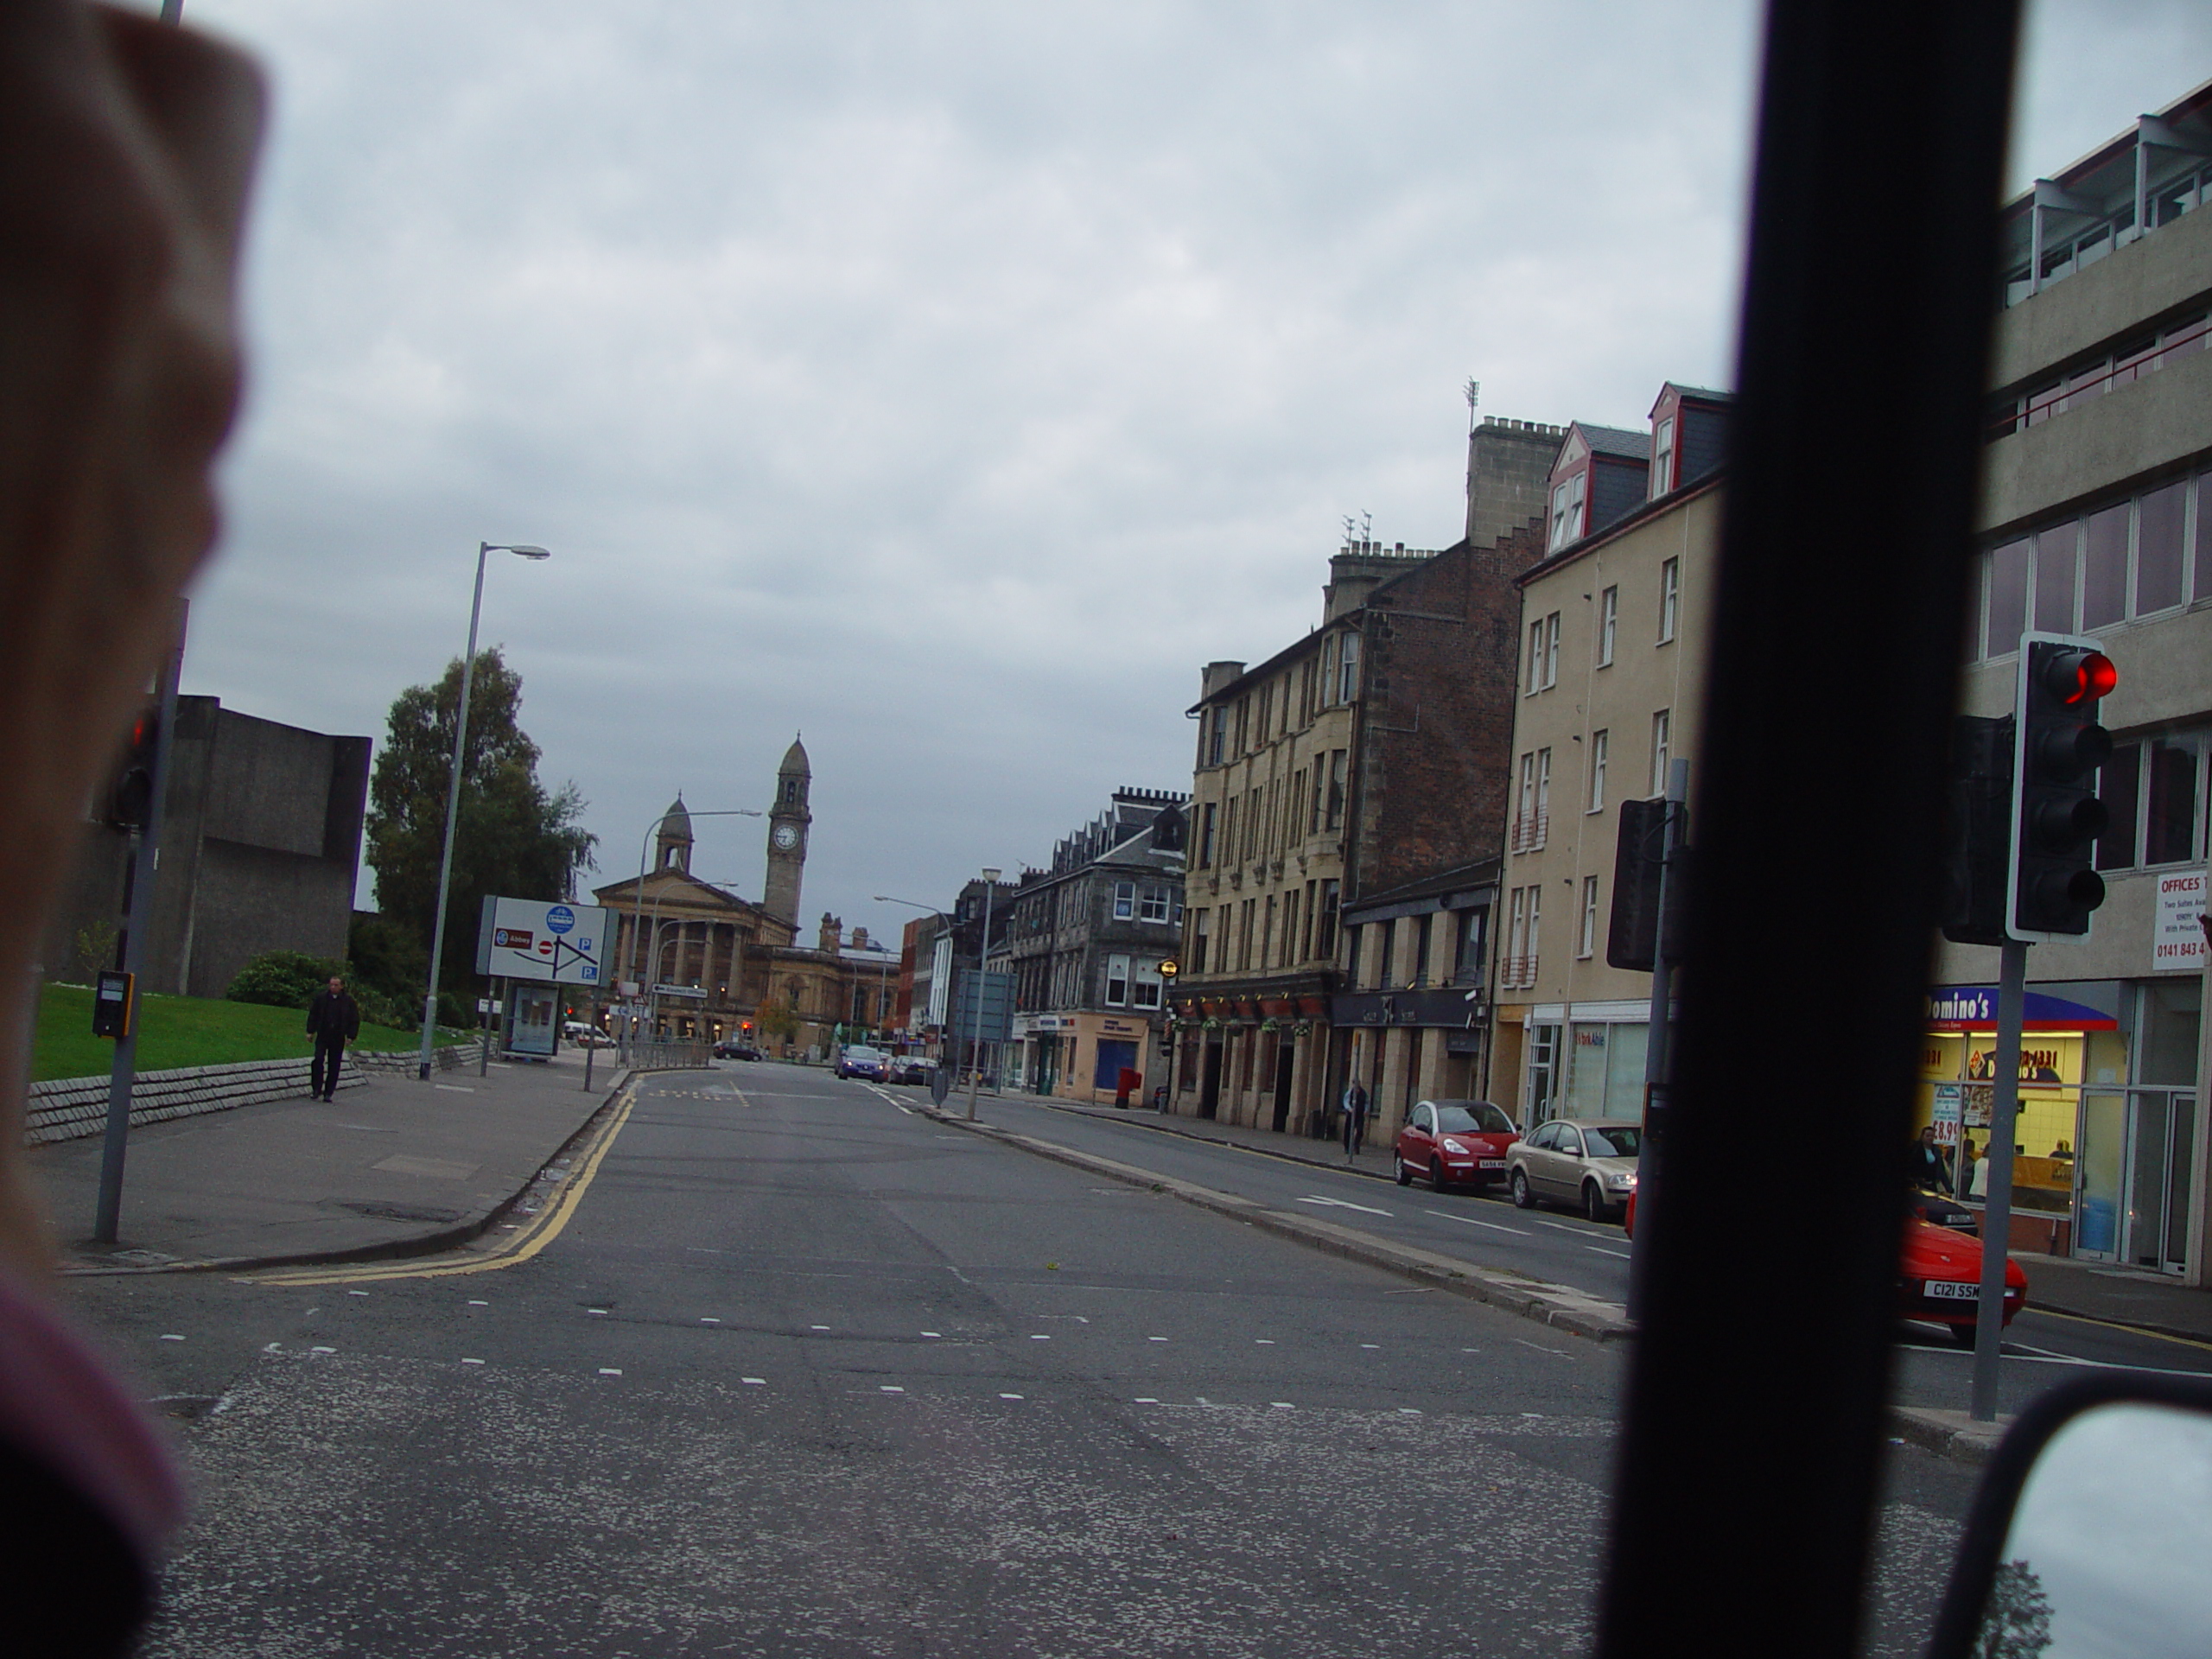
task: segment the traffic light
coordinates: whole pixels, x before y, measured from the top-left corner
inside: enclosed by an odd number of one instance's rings
[[[2012,832],[2012,787],[2016,723],[2013,717],[1960,716],[1955,718],[1942,822],[1942,889],[1939,922],[1945,937],[1955,943],[1999,946],[2005,943]]]
[[[1660,948],[1662,874],[1667,861],[1667,815],[1669,803],[1663,799],[1628,800],[1621,804],[1605,959],[1611,967],[1643,972],[1654,971]],[[1669,964],[1681,962],[1683,949],[1682,930],[1688,908],[1689,848],[1677,836],[1672,878],[1666,885],[1665,955]],[[1676,813],[1686,813],[1686,807],[1676,805]]]
[[[151,707],[143,709],[135,721],[126,749],[110,792],[106,821],[116,828],[143,831],[149,822],[154,798],[156,747],[158,741],[158,711]]]
[[[2009,938],[2023,942],[2086,936],[2092,912],[2104,901],[2104,884],[2093,867],[2094,843],[2108,823],[2107,809],[2095,793],[2096,772],[2112,753],[2111,735],[2097,721],[2098,704],[2118,684],[2115,666],[2090,638],[2029,632],[2023,637],[2016,692],[2012,843],[2005,928]]]

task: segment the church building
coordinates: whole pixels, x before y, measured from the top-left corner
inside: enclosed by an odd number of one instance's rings
[[[594,889],[594,900],[619,917],[613,979],[640,984],[642,1000],[653,1003],[661,1035],[717,1041],[746,1035],[768,1052],[820,1058],[842,1032],[851,1041],[888,1024],[897,956],[871,944],[860,928],[849,944],[836,918],[825,914],[813,945],[799,944],[798,910],[810,825],[810,760],[796,739],[780,762],[770,809],[762,903],[755,904],[692,874],[694,836],[690,813],[680,795],[662,816],[652,866],[641,880],[634,876]]]

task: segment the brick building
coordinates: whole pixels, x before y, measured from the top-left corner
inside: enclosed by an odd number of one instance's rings
[[[1175,1109],[1232,1122],[1303,1131],[1329,1108],[1354,1067],[1392,1093],[1433,1091],[1444,1079],[1446,1044],[1419,1037],[1420,1024],[1339,1026],[1332,1000],[1345,990],[1338,928],[1346,906],[1496,856],[1503,817],[1519,609],[1511,579],[1541,553],[1544,478],[1562,436],[1558,428],[1488,419],[1470,436],[1469,524],[1515,526],[1491,540],[1429,552],[1356,540],[1332,556],[1319,626],[1260,664],[1209,664],[1192,715],[1199,723],[1182,973],[1172,991],[1179,1042]]]

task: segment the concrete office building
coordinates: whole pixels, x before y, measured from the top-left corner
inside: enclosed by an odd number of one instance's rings
[[[2023,630],[2094,634],[2119,668],[2119,686],[2101,716],[2117,742],[2099,783],[2112,823],[2095,855],[2108,892],[2087,940],[2032,946],[2015,1191],[2032,1244],[2146,1268],[2207,1277],[2202,1121],[2204,956],[2195,918],[2205,907],[2207,777],[2212,771],[2212,83],[2206,84],[2033,188],[2003,211],[2007,267],[1999,298],[1975,599],[1962,703],[1968,714],[2011,711]],[[1997,951],[1952,945],[1941,951],[1928,1041],[1923,1110],[1961,1098],[1966,1135],[1985,1139]]]
[[[190,696],[177,701],[162,850],[141,988],[155,993],[219,998],[248,960],[282,949],[340,961],[346,957],[366,799],[372,740],[327,735],[226,709],[215,697]],[[120,924],[130,837],[103,823],[90,823],[67,900],[43,945],[42,959],[48,978],[88,979],[90,968],[79,944],[111,937]]]

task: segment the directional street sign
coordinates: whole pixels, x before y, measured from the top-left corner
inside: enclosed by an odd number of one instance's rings
[[[480,975],[599,987],[603,982],[603,959],[615,939],[613,912],[600,907],[487,896],[481,914],[476,968]]]

